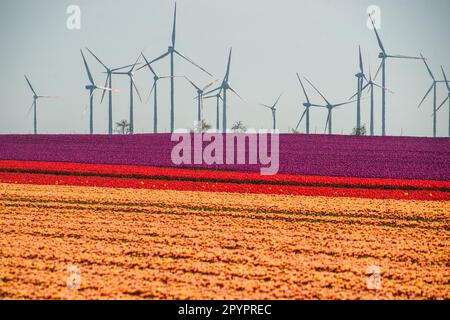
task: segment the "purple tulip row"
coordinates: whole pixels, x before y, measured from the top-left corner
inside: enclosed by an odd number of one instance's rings
[[[450,139],[446,138],[384,137],[359,137],[331,135],[280,134],[279,173],[331,176],[416,179],[450,180]],[[175,142],[170,141],[170,134],[142,135],[0,135],[0,160],[22,160],[114,164],[125,164],[173,167],[171,152]],[[260,165],[201,165],[181,165],[185,167],[196,167],[225,170],[248,171],[260,171]]]

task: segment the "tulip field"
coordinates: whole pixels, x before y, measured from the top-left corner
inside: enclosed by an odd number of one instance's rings
[[[101,136],[69,135],[0,135],[0,299],[450,299],[450,138],[360,137],[312,135],[280,135],[280,172],[275,175],[260,175],[255,165],[190,165],[176,166],[170,162],[170,134]],[[68,266],[79,267],[79,282],[76,288],[68,286]],[[373,265],[380,269],[378,288],[368,286]]]

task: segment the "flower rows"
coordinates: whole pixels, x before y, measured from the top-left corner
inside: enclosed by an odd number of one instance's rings
[[[360,178],[344,177],[314,176],[285,174],[269,175],[260,175],[259,173],[197,169],[196,170],[165,167],[161,167],[126,165],[90,164],[59,162],[24,161],[6,160],[0,160],[0,172],[47,173],[79,175],[86,175],[107,176],[137,178],[148,178],[166,180],[185,180],[209,182],[250,183],[261,184],[265,183],[283,185],[323,186],[346,187],[381,188],[386,189],[426,189],[440,191],[450,191],[450,181],[399,179]]]
[[[211,182],[185,181],[172,180],[124,178],[116,178],[95,176],[62,175],[48,174],[18,173],[0,172],[0,182],[7,183],[30,184],[57,185],[94,186],[116,188],[137,188],[171,190],[190,190],[194,191],[246,193],[299,195],[318,196],[347,197],[354,197],[384,199],[437,200],[441,201],[450,200],[450,193],[442,191],[419,190],[377,189],[329,187],[325,187],[266,184]]]
[[[387,200],[252,194],[210,193],[189,191],[89,188],[74,186],[51,186],[0,184],[0,222],[2,229],[0,236],[0,298],[140,298],[187,299],[300,299],[304,298],[341,299],[387,299],[392,298],[449,299],[447,263],[448,257],[449,217],[448,202]],[[81,290],[66,290],[67,264],[80,266]],[[380,266],[382,290],[367,289],[367,266]]]
[[[299,174],[313,176],[327,176],[438,180],[450,180],[450,144],[447,138],[370,137],[359,137],[324,135],[303,135],[281,134],[279,152],[280,173],[289,174]],[[175,142],[171,142],[171,134],[153,134],[149,135],[6,135],[0,136],[0,160],[23,160],[63,162],[140,165],[172,167],[171,152]],[[259,172],[261,165],[205,165],[193,165],[188,164],[184,166],[211,169],[221,169],[239,171]]]

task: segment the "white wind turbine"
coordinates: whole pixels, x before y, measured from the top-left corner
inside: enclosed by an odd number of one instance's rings
[[[33,108],[34,118],[33,122],[34,134],[37,134],[37,103],[38,99],[44,98],[57,98],[54,96],[50,96],[38,95],[32,86],[29,80],[25,74],[26,83],[27,82],[33,94],[33,101],[29,109],[28,113],[30,112],[31,108]]]
[[[276,117],[277,105],[282,95],[282,93],[281,93],[276,100],[272,105],[263,104],[259,104],[262,106],[267,108],[271,110],[273,122],[273,130],[276,130]]]
[[[104,87],[96,85],[96,84],[93,78],[86,60],[82,50],[80,48],[80,50],[85,67],[88,77],[90,83],[84,87],[89,91],[90,110],[90,114],[89,129],[90,134],[93,134],[93,94],[96,89],[98,89],[110,91],[113,89],[105,87]]]
[[[117,71],[113,71],[112,74],[123,75],[125,75],[129,77],[130,83],[130,95],[129,116],[130,135],[134,133],[134,98],[133,93],[135,89],[140,101],[142,102],[142,99],[139,91],[135,83],[134,78],[135,73],[134,70],[141,56],[141,54],[140,53],[134,64],[132,64],[130,69],[126,72]],[[121,69],[125,68],[126,67],[122,67]]]

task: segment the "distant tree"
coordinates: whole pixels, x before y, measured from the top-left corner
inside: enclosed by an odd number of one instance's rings
[[[212,128],[211,124],[207,123],[203,118],[202,120],[202,131],[207,131],[211,129]]]
[[[240,132],[242,133],[247,131],[247,127],[244,125],[242,121],[238,121],[234,123],[231,129],[236,132]]]
[[[363,125],[359,128],[353,128],[352,135],[361,136],[365,136],[367,133],[366,127],[365,124]]]
[[[130,132],[130,125],[128,121],[126,120],[122,120],[118,122],[117,121],[115,125],[116,129],[115,131],[120,134],[129,134]]]
[[[191,134],[192,133],[197,132],[202,132],[210,130],[212,127],[209,123],[205,122],[207,121],[203,119],[202,120],[200,124],[196,121],[196,123],[193,129],[190,129]]]

